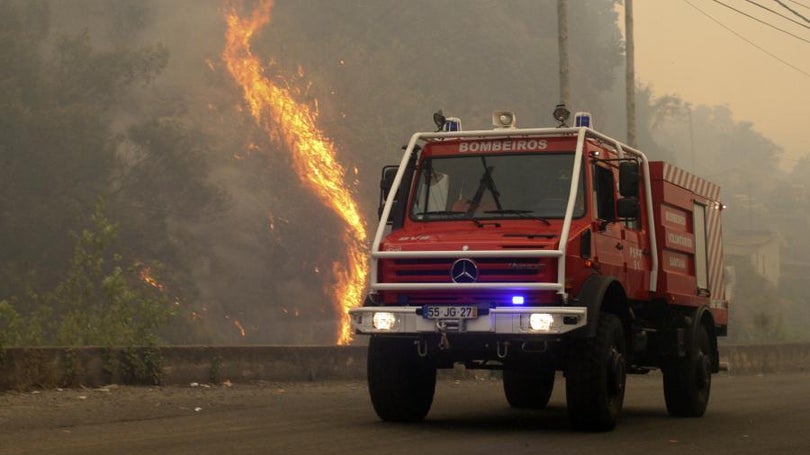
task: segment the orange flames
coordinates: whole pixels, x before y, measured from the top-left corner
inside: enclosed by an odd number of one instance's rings
[[[241,337],[245,337],[246,335],[246,331],[243,326],[239,320],[234,320],[233,325],[234,323],[234,325],[240,333]]]
[[[289,89],[279,87],[263,75],[264,69],[251,50],[251,37],[270,21],[270,14],[273,4],[272,0],[264,0],[259,2],[249,17],[241,18],[233,5],[227,6],[225,11],[227,25],[226,44],[222,57],[231,75],[242,89],[245,100],[257,125],[273,139],[280,138],[292,154],[294,169],[302,183],[315,193],[321,202],[335,212],[345,224],[342,236],[347,249],[346,262],[334,264],[333,271],[336,281],[334,288],[329,291],[342,317],[337,344],[347,344],[352,338],[347,310],[360,303],[368,271],[366,259],[366,227],[352,194],[344,185],[345,169],[336,161],[334,145],[316,125],[317,113],[315,108],[296,102]]]
[[[161,292],[165,292],[165,286],[159,282],[155,279],[151,267],[143,266],[140,271],[140,277],[142,281],[155,288],[161,291]]]

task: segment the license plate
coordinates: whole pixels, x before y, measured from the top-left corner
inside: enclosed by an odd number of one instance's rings
[[[423,309],[423,316],[428,319],[474,319],[478,317],[478,308],[475,306],[425,306]]]

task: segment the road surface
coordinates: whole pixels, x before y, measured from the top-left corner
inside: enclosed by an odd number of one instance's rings
[[[364,382],[274,383],[149,388],[123,387],[0,394],[0,454],[48,453],[53,454],[352,454],[540,454],[575,453],[579,454],[748,453],[810,453],[810,373],[766,376],[715,375],[709,413],[701,419],[677,419],[666,416],[660,375],[630,376],[624,412],[617,430],[607,433],[576,433],[569,430],[564,401],[564,383],[559,376],[549,409],[538,411],[513,410],[506,404],[499,380],[440,380],[429,417],[422,424],[391,424],[378,421],[370,405]]]

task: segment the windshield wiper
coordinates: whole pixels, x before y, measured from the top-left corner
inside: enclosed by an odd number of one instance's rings
[[[552,224],[545,218],[539,216],[533,215],[529,215],[534,212],[530,210],[516,209],[500,209],[498,210],[492,210],[484,211],[485,214],[493,214],[514,215],[518,215],[522,218],[529,219],[535,219],[544,223],[549,226]]]
[[[498,209],[502,208],[500,201],[500,194],[496,188],[495,183],[492,177],[492,171],[494,170],[494,166],[487,166],[486,157],[481,157],[484,168],[484,172],[480,180],[478,189],[472,199],[466,213],[471,216],[480,206],[485,190],[489,190],[495,204]]]
[[[497,210],[490,210],[484,211],[484,213],[507,214],[525,214],[534,212],[532,210],[518,209],[499,209]]]
[[[500,228],[500,223],[494,222],[483,222],[470,216],[464,216],[464,215],[468,215],[463,211],[452,211],[447,210],[443,211],[431,211],[419,213],[418,215],[427,216],[443,216],[454,215],[451,219],[461,218],[463,216],[465,220],[469,220],[479,227],[483,227],[486,225],[492,225]]]
[[[426,215],[430,216],[437,215],[439,216],[444,215],[464,215],[467,213],[463,211],[450,211],[446,210],[444,211],[429,211],[418,213],[420,215]]]

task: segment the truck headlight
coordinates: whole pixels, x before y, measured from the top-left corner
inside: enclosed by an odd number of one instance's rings
[[[372,319],[372,324],[374,329],[379,330],[389,331],[397,328],[397,319],[394,313],[388,312],[374,312]]]
[[[554,316],[547,313],[534,313],[521,315],[521,326],[524,330],[529,329],[533,331],[544,332],[549,332],[551,329],[554,322]]]

